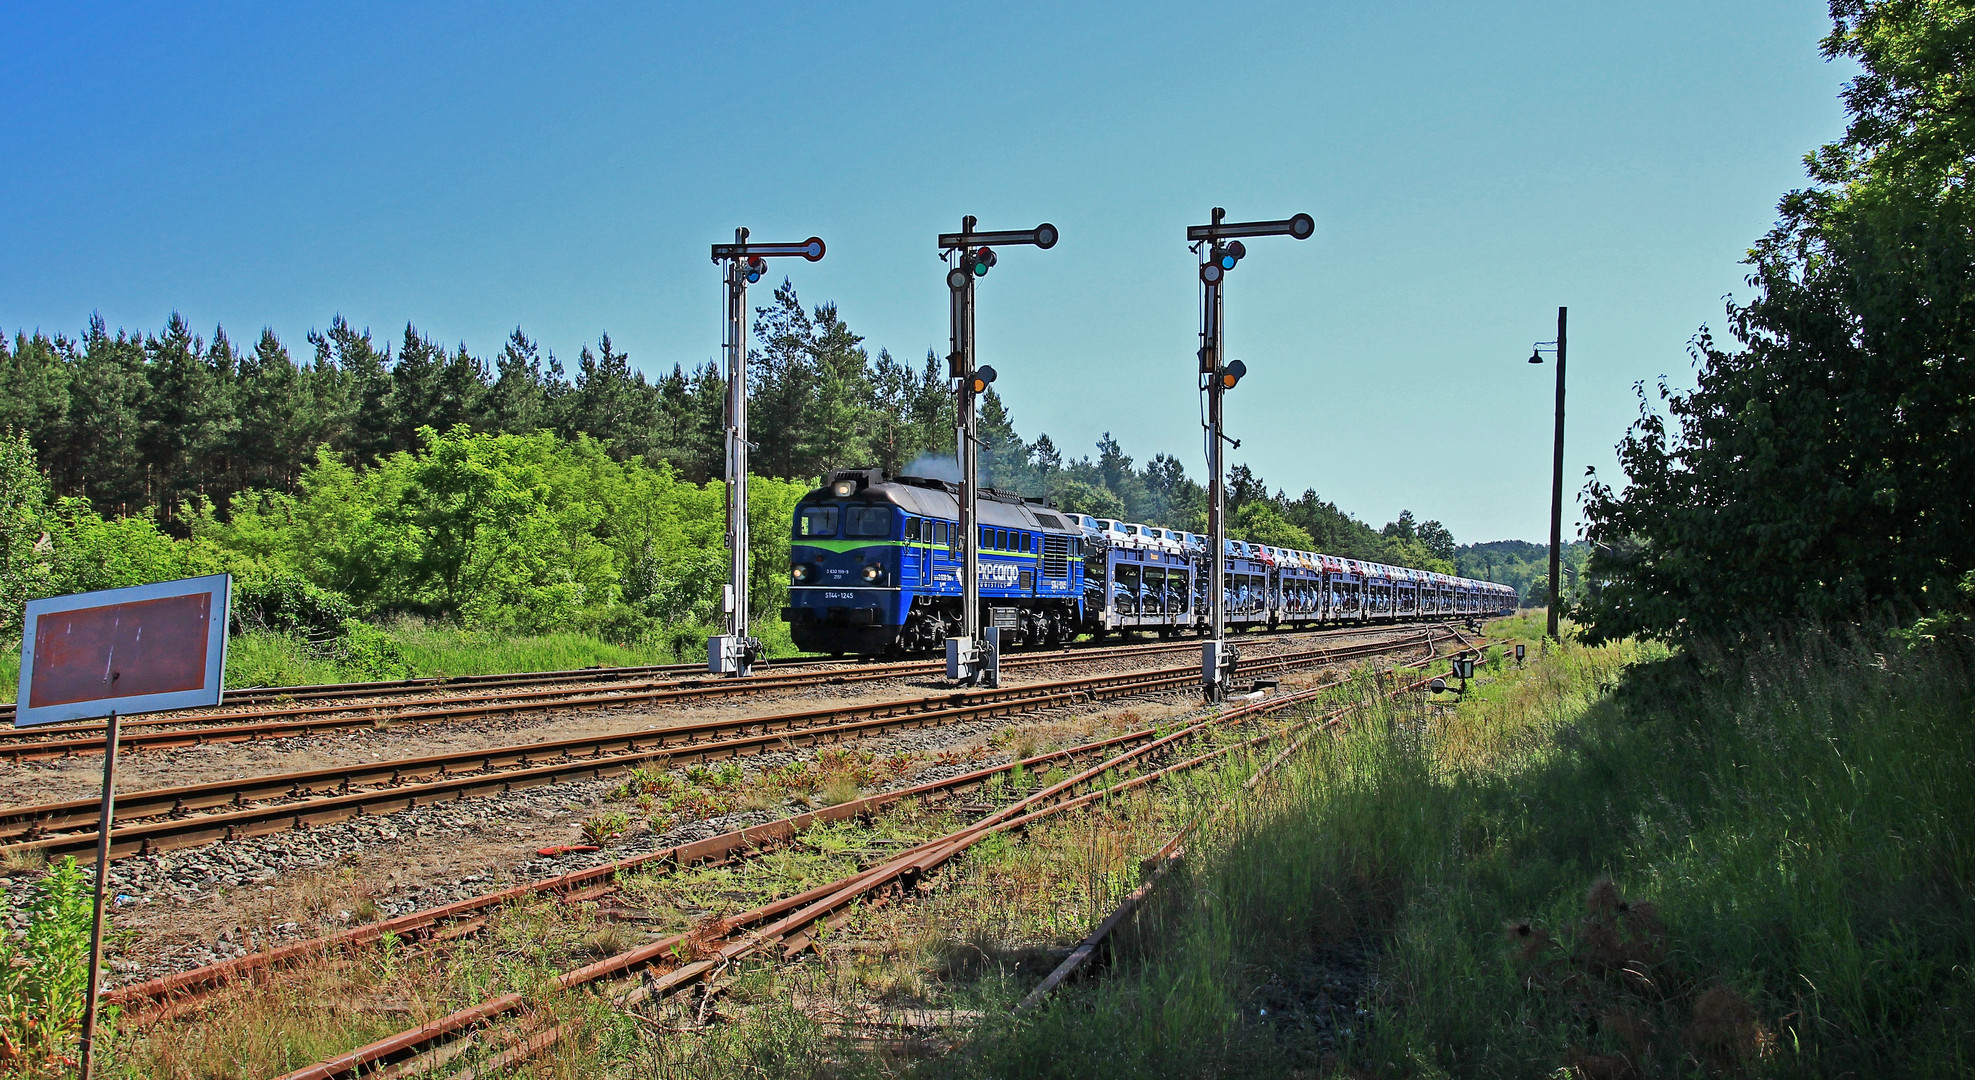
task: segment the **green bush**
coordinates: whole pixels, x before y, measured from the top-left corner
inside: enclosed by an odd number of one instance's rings
[[[0,1058],[24,1063],[32,1068],[52,1066],[73,1055],[83,1007],[93,906],[91,891],[73,857],[65,857],[35,887],[26,930],[18,937],[0,932]]]
[[[298,635],[312,642],[327,642],[341,634],[345,622],[356,617],[355,607],[348,598],[296,577],[281,576],[257,581],[248,579],[236,583],[232,600],[233,615],[241,627]]]
[[[710,621],[724,576],[724,494],[721,484],[684,484],[667,468],[613,460],[588,437],[568,441],[551,434],[476,434],[461,426],[443,434],[426,429],[424,447],[356,469],[324,451],[301,478],[298,493],[245,492],[221,515],[208,503],[192,511],[193,548],[250,580],[302,580],[349,597],[361,618],[406,614],[460,624],[469,629],[530,636],[577,629],[624,642],[642,641],[669,625]],[[755,610],[767,616],[786,601],[789,519],[805,485],[755,477],[751,482]]]

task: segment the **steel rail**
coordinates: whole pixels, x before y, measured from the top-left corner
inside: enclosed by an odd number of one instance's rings
[[[564,682],[571,683],[601,682],[658,676],[686,679],[709,675],[704,662],[648,665],[602,666],[547,671],[424,676],[395,680],[242,688],[226,691],[227,702],[234,705],[266,701],[284,702],[357,697],[388,697],[456,688],[492,688]],[[1435,615],[1404,624],[1396,622],[1341,624],[1300,629],[1293,627],[1256,631],[1260,634],[1338,634],[1453,621]],[[786,657],[772,662],[778,668],[818,668],[847,671],[869,670],[873,665],[863,658],[836,659],[820,656]],[[1010,656],[1063,656],[1071,653],[1121,648],[1093,640],[1062,646],[1028,646],[1010,651]],[[101,734],[102,725],[64,725],[39,730]],[[880,661],[877,666],[920,666],[939,670],[939,660]],[[0,721],[10,722],[17,703],[0,701]],[[198,713],[178,718],[179,723],[196,718]],[[152,722],[170,723],[172,718]]]
[[[957,856],[990,834],[1022,828],[1045,818],[1135,788],[1286,734],[1272,731],[1100,789],[1041,805],[1098,776],[1129,764],[1158,748],[1227,720],[1276,711],[1307,700],[1332,685],[1237,708],[1119,755],[1074,777],[1019,800],[976,823],[911,848],[880,865],[722,921],[715,933],[729,940],[709,957],[694,960],[637,987],[622,1001],[625,1005],[670,993],[751,952],[794,938],[794,952],[811,942],[813,928],[859,897],[906,877],[923,874]],[[405,1063],[429,1046],[454,1040],[524,1007],[526,995],[511,992],[463,1009],[438,1020],[396,1034],[330,1060],[285,1075],[280,1080],[337,1080],[390,1063]],[[677,948],[709,945],[679,933],[565,973],[552,980],[558,989],[567,990],[671,961]],[[552,1044],[564,1029],[560,1026],[538,1034],[500,1060],[500,1068],[512,1064],[513,1053],[535,1054]],[[1288,728],[1291,732],[1316,721]],[[732,940],[743,929],[747,936]]]
[[[285,706],[248,712],[211,712],[188,716],[169,716],[122,724],[121,749],[166,749],[294,737],[390,724],[464,720],[516,713],[551,712],[560,709],[606,708],[741,696],[758,692],[879,680],[941,671],[937,662],[906,661],[852,668],[768,673],[743,679],[681,679],[668,682],[636,682],[615,686],[568,687],[428,698],[410,702],[371,702]],[[0,760],[47,760],[103,751],[103,723],[32,729],[0,729]],[[1186,650],[1187,642],[1098,647],[1011,656],[1004,664],[1015,667],[1130,658]]]
[[[576,779],[601,779],[656,761],[679,764],[863,736],[902,727],[922,727],[1029,711],[1072,702],[1140,695],[1184,686],[1197,674],[1191,666],[1085,677],[1071,680],[663,728],[129,793],[119,797],[118,819],[135,822],[117,827],[111,858],[296,829],[438,802],[500,793]],[[15,838],[0,851],[38,851],[51,856],[94,847],[97,808],[88,800],[73,801],[0,811],[0,835]],[[1244,660],[1243,671],[1257,673],[1308,663],[1355,659],[1417,644],[1433,645],[1432,631],[1418,638]],[[256,799],[286,800],[259,806],[244,805]],[[223,807],[236,809],[157,820]]]

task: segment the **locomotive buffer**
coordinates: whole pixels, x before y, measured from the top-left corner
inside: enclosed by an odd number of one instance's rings
[[[997,378],[994,368],[975,364],[974,298],[975,282],[997,263],[995,246],[1026,245],[1048,250],[1059,239],[1056,227],[1045,222],[1031,230],[984,232],[976,231],[977,218],[969,215],[962,218],[962,232],[939,235],[939,247],[949,266],[946,279],[950,292],[951,350],[948,356],[950,376],[957,381],[956,448],[962,475],[958,522],[962,555],[962,624],[959,635],[947,637],[947,678],[963,685],[999,687],[999,629],[981,630],[978,566],[978,437],[976,433],[975,399]]]
[[[1308,213],[1277,221],[1225,222],[1225,209],[1215,207],[1209,225],[1188,227],[1187,238],[1199,258],[1202,293],[1199,365],[1202,392],[1207,396],[1206,453],[1209,476],[1209,585],[1212,638],[1204,644],[1202,667],[1204,696],[1210,703],[1224,700],[1239,659],[1237,651],[1226,640],[1226,540],[1223,450],[1223,395],[1244,377],[1247,367],[1239,360],[1224,362],[1223,292],[1226,276],[1247,253],[1240,238],[1285,235],[1301,241],[1314,235],[1314,220]]]
[[[727,314],[724,347],[727,391],[725,481],[727,497],[727,540],[730,558],[729,583],[722,588],[723,634],[708,639],[708,673],[746,677],[762,652],[761,642],[749,635],[750,590],[749,585],[748,448],[746,375],[749,326],[746,286],[765,275],[767,258],[797,256],[814,263],[824,258],[825,243],[818,237],[792,244],[749,244],[747,228],[737,228],[733,244],[712,244],[712,260],[724,266]]]

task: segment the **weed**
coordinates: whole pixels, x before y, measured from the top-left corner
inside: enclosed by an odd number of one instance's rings
[[[729,797],[716,792],[698,789],[688,789],[677,793],[668,798],[665,805],[668,812],[683,819],[700,819],[728,813],[733,809],[734,801]]]
[[[601,846],[610,844],[621,838],[628,828],[630,820],[627,813],[612,811],[586,818],[581,825],[581,835],[586,843]]]
[[[830,777],[817,792],[817,798],[824,805],[835,805],[855,800],[862,796],[862,787],[849,775],[840,773]]]
[[[0,871],[10,875],[23,874],[36,874],[45,870],[47,864],[45,852],[41,849],[10,849],[0,853]]]
[[[643,800],[649,797],[663,797],[669,795],[677,786],[677,780],[670,774],[642,767],[633,767],[627,774],[624,781],[611,791],[611,798],[635,798],[640,800],[640,807],[644,806]]]
[[[627,952],[642,943],[644,937],[628,924],[617,921],[605,921],[582,937],[582,948],[587,954],[600,958],[614,956]]]

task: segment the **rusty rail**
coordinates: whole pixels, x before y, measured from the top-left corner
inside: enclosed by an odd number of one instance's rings
[[[123,722],[119,745],[123,749],[169,749],[295,737],[387,725],[469,720],[501,715],[659,704],[740,696],[761,692],[934,674],[944,669],[934,662],[904,661],[811,670],[766,673],[739,679],[682,678],[605,685],[459,694],[401,702],[360,701],[329,704],[284,704],[247,711],[210,711]],[[56,759],[102,751],[105,724],[91,723],[24,729],[0,728],[0,760],[24,761]],[[1055,651],[1012,654],[1003,665],[1016,668],[1090,660],[1127,659],[1194,648],[1190,642],[1173,642],[1118,646],[1083,646]],[[430,685],[409,679],[399,693],[415,693],[450,684],[440,680]],[[321,695],[325,697],[369,697],[360,684]],[[514,675],[529,685],[566,680]],[[1322,636],[1366,632],[1361,628],[1313,632]],[[599,669],[617,672],[644,672],[649,669]],[[501,685],[500,680],[487,679],[482,685]]]
[[[119,797],[118,818],[134,823],[117,827],[112,858],[318,825],[364,815],[578,779],[603,779],[655,761],[677,764],[863,736],[901,727],[929,726],[1016,713],[1073,702],[1157,692],[1190,685],[1198,671],[1187,667],[1099,675],[1055,682],[629,732],[129,793]],[[16,838],[0,850],[58,854],[94,848],[97,809],[92,801],[74,800],[0,812],[0,836]],[[1266,672],[1300,664],[1355,659],[1411,644],[1433,645],[1433,631],[1416,638],[1245,659],[1243,672]],[[265,805],[246,805],[256,799],[282,800]]]

